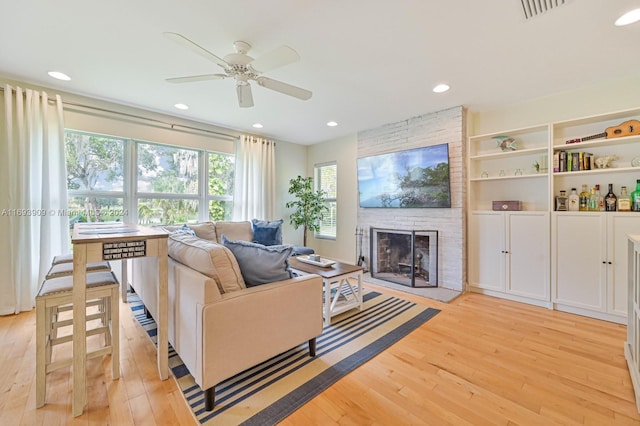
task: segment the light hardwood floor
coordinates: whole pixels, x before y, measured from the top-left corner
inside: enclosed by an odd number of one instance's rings
[[[626,327],[610,323],[476,294],[464,294],[449,305],[367,284],[368,288],[389,293],[440,309],[441,313],[389,349],[338,382],[282,422],[284,426],[318,424],[368,425],[446,424],[461,425],[547,425],[554,424],[619,425],[640,424],[623,352]],[[64,424],[95,425],[196,425],[173,379],[161,381],[157,378],[155,349],[124,303],[121,307],[121,379],[111,381],[108,359],[88,361],[88,408],[82,416],[74,419],[71,414],[71,378],[67,368],[48,375],[47,405],[35,410],[35,312],[0,318],[0,425],[43,425]]]

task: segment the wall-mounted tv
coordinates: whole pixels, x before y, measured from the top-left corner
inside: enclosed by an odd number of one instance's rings
[[[435,145],[365,157],[357,158],[357,170],[359,197],[359,205],[363,208],[451,208],[448,144]]]

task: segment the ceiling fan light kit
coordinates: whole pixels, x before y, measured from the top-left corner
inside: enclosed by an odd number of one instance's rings
[[[218,65],[224,70],[225,74],[208,74],[170,78],[165,81],[172,83],[182,83],[232,78],[236,80],[236,90],[239,106],[243,108],[254,106],[250,81],[256,81],[259,86],[290,96],[303,100],[308,100],[313,95],[311,91],[260,75],[266,72],[298,61],[300,58],[296,51],[287,46],[282,46],[256,59],[246,55],[252,46],[244,41],[234,41],[235,53],[231,53],[221,58],[205,49],[179,33],[165,32],[165,36],[186,48]]]

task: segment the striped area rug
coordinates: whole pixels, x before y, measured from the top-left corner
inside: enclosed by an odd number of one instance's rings
[[[283,419],[344,376],[402,338],[437,314],[439,310],[420,305],[398,298],[376,292],[366,292],[364,296],[364,306],[361,312],[355,309],[333,318],[331,325],[325,326],[322,334],[318,337],[316,358],[309,357],[307,342],[258,365],[219,384],[215,391],[215,409],[209,412],[204,411],[203,393],[170,345],[169,350],[169,365],[196,420],[201,424],[209,426],[220,425],[274,425]],[[141,302],[136,294],[129,294],[129,303],[136,318],[147,331],[152,340],[156,343],[156,325],[153,319],[147,319]]]

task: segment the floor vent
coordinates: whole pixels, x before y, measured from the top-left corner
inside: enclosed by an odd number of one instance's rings
[[[526,20],[536,16],[537,16],[561,5],[565,4],[565,0],[521,0],[522,5]]]

